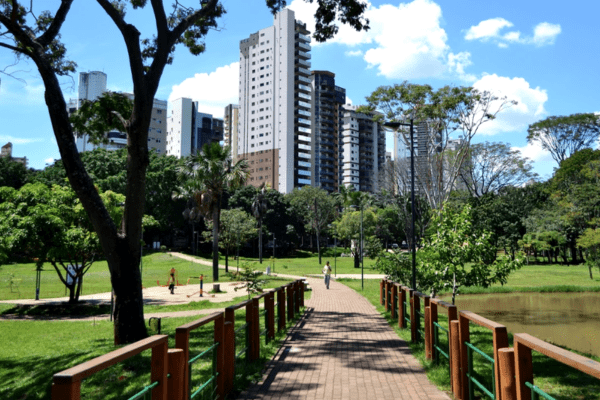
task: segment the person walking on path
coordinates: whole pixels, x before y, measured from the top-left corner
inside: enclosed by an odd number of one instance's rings
[[[329,289],[331,273],[332,270],[330,264],[328,260],[323,268],[324,279],[324,283],[325,283],[327,289]]]

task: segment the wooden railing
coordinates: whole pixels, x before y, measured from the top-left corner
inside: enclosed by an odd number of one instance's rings
[[[398,327],[407,329],[406,318],[407,311],[403,306],[403,302],[410,304],[411,341],[417,343],[419,339],[418,328],[418,318],[421,300],[425,305],[425,339],[424,346],[427,357],[437,362],[441,354],[437,339],[440,328],[448,333],[448,350],[449,368],[453,395],[457,399],[464,400],[473,398],[474,385],[490,398],[500,400],[527,400],[540,397],[552,400],[552,396],[545,393],[535,386],[533,380],[532,351],[535,351],[596,378],[600,380],[600,363],[543,341],[525,333],[514,333],[514,348],[509,348],[508,332],[505,326],[468,311],[458,311],[455,306],[438,299],[430,299],[422,294],[398,283],[383,279],[380,284],[380,303],[395,317],[393,310],[397,307]],[[473,353],[478,353],[493,365],[492,376],[493,387],[489,388],[481,387],[474,377],[473,364],[469,358]],[[492,330],[493,350],[491,356],[476,348],[470,341],[470,323]],[[441,305],[448,313],[448,330],[438,324],[438,309]],[[398,297],[394,296],[394,287],[398,288]]]
[[[304,304],[304,280],[298,280],[236,305],[226,308],[224,312],[217,312],[176,328],[175,337],[175,349],[168,349],[168,335],[156,335],[124,347],[53,375],[51,394],[51,400],[79,400],[81,396],[81,384],[82,380],[98,372],[134,356],[148,349],[152,349],[150,384],[141,389],[135,396],[151,393],[152,400],[182,400],[190,398],[190,334],[195,330],[214,321],[213,345],[192,359],[192,361],[210,351],[214,351],[213,366],[213,374],[208,383],[216,382],[214,396],[223,399],[233,388],[235,369],[235,310],[246,307],[246,321],[248,332],[247,350],[249,361],[260,358],[260,343],[259,302],[263,298],[267,317],[264,334],[267,338],[274,338],[276,332],[286,328],[286,290],[288,318],[290,322],[300,311]],[[279,322],[275,328],[275,293],[277,297]],[[202,386],[196,392],[202,391]]]

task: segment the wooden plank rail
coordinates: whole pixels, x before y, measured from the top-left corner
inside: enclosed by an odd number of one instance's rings
[[[98,372],[136,355],[148,349],[152,349],[151,370],[151,382],[159,382],[158,386],[152,388],[152,400],[167,400],[167,380],[168,360],[167,356],[168,348],[168,335],[155,335],[98,357],[58,373],[53,376],[53,383],[51,391],[51,396],[52,400],[79,400],[81,396],[81,381],[86,378]]]
[[[533,385],[532,349],[544,355],[596,378],[600,380],[600,363],[588,358],[574,353],[551,344],[525,333],[514,334],[514,357],[515,363],[514,368],[516,377],[515,379],[517,400],[531,399],[531,389],[526,386],[524,382],[529,382]]]

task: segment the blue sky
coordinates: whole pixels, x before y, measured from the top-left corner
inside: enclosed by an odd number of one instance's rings
[[[568,2],[532,0],[526,1],[437,0],[389,1],[371,0],[367,13],[371,26],[370,32],[357,33],[343,26],[336,38],[325,44],[312,44],[312,69],[329,70],[336,74],[336,84],[346,88],[348,98],[355,104],[361,104],[368,95],[379,86],[407,81],[439,87],[450,84],[469,86],[506,96],[520,102],[490,123],[483,125],[473,142],[498,141],[509,143],[535,162],[535,170],[544,179],[551,176],[555,163],[539,146],[526,144],[526,126],[548,116],[600,111],[600,25],[597,20],[600,10],[600,1],[578,0]],[[220,21],[220,28],[206,36],[207,52],[195,58],[183,47],[177,48],[174,63],[166,68],[156,98],[169,100],[181,97],[190,97],[200,102],[202,110],[221,118],[225,104],[237,103],[239,41],[262,28],[272,25],[272,17],[262,0],[223,0],[227,13]],[[33,63],[22,60],[18,65],[5,69],[27,82],[20,82],[0,73],[0,143],[12,142],[14,156],[27,156],[31,167],[41,168],[59,156],[43,97],[43,87]],[[132,91],[125,47],[118,31],[95,1],[76,1],[61,33],[68,50],[68,57],[78,63],[78,72],[99,70],[107,73],[109,90]],[[127,19],[138,27],[144,36],[151,36],[153,27],[149,8],[142,11],[128,10]],[[315,6],[300,0],[288,1],[288,6],[296,12],[296,18],[312,26]],[[77,74],[72,79],[62,79],[65,98],[76,98]],[[0,71],[14,62],[14,55],[0,47]],[[57,8],[58,0],[34,1],[34,11]],[[391,152],[393,144],[389,136],[387,147]],[[164,1],[168,8],[172,1]]]

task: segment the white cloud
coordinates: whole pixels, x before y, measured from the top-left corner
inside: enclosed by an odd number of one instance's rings
[[[533,28],[533,36],[529,37],[522,37],[520,31],[510,31],[501,35],[501,29],[513,27],[513,23],[502,18],[494,18],[479,22],[481,23],[468,29],[465,35],[465,40],[478,40],[482,42],[491,42],[495,43],[501,48],[507,48],[510,43],[529,44],[537,46],[541,46],[554,44],[556,38],[561,32],[561,25],[544,22],[540,23]]]
[[[51,158],[47,158],[43,161],[47,164],[53,164],[55,160],[54,158],[50,157]]]
[[[442,14],[440,6],[432,0],[413,0],[412,2],[400,3],[397,7],[386,3],[375,8],[369,1],[364,17],[369,19],[370,31],[357,32],[347,25],[341,24],[337,35],[325,44],[336,43],[340,45],[351,46],[352,50],[346,52],[346,56],[357,56],[361,50],[369,67],[378,69],[379,74],[391,79],[413,79],[444,76],[450,73],[455,74],[458,66],[455,59],[452,66],[448,66],[450,49],[447,43],[447,34],[441,26]],[[302,0],[293,0],[288,8],[295,10],[296,18],[307,24],[308,31],[314,31],[314,15],[317,8],[316,2],[308,3]],[[464,68],[468,65],[463,58],[460,64],[464,74],[458,78],[465,80],[473,80],[473,77],[466,74]],[[313,42],[312,46],[319,46],[323,44]]]
[[[547,91],[538,87],[532,88],[525,79],[517,77],[511,78],[494,75],[485,75],[473,84],[473,87],[481,91],[488,91],[500,97],[506,96],[508,100],[514,100],[519,103],[499,113],[496,119],[483,124],[479,132],[484,135],[494,135],[507,132],[521,131],[525,131],[529,125],[541,119],[545,116],[546,112],[544,105],[548,98]]]
[[[28,144],[37,142],[41,142],[44,140],[41,138],[23,138],[15,137],[8,135],[0,135],[0,143],[5,143],[10,142],[13,144]]]
[[[544,22],[537,25],[534,29],[534,35],[532,41],[535,45],[540,46],[553,44],[557,36],[561,33],[561,29],[560,25]]]
[[[363,56],[363,52],[360,50],[357,50],[353,51],[347,51],[346,50],[345,55],[350,57]]]
[[[239,78],[239,62],[235,62],[222,67],[218,67],[215,71],[208,73],[199,73],[190,78],[186,79],[178,85],[174,85],[168,100],[169,102],[182,97],[190,98],[194,101],[198,101],[199,105],[199,111],[211,114],[216,117],[223,118],[224,107],[231,103],[236,104],[239,100],[238,92]]]
[[[353,103],[352,99],[347,96],[346,95],[346,100],[345,104],[348,105],[353,105]]]
[[[506,27],[511,27],[514,25],[512,23],[502,18],[495,18],[482,21],[476,26],[472,26],[467,32],[465,36],[466,40],[478,40],[486,41],[492,38],[498,37],[500,30]]]

